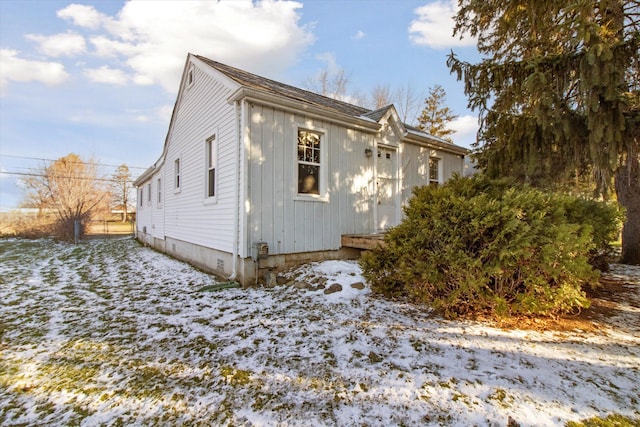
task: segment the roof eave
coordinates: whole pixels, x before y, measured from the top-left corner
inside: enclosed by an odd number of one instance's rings
[[[286,111],[297,113],[303,112],[307,115],[319,117],[335,123],[340,124],[356,129],[371,132],[378,132],[381,128],[380,124],[366,117],[354,116],[329,109],[316,106],[302,100],[298,100],[253,88],[242,86],[226,99],[231,104],[238,101],[244,100],[285,110]]]
[[[155,164],[147,169],[137,178],[133,181],[133,186],[138,187],[152,176],[156,170]]]
[[[405,139],[409,142],[421,145],[455,154],[463,156],[468,156],[471,152],[471,150],[445,141],[427,134],[418,134],[408,130],[405,135]]]

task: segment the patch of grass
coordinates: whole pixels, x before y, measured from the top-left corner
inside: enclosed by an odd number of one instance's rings
[[[227,365],[225,365],[220,368],[220,372],[227,382],[233,385],[246,385],[251,382],[251,378],[252,372],[247,370],[237,369]]]
[[[633,418],[617,414],[613,414],[603,418],[599,417],[595,417],[576,422],[571,421],[566,424],[566,427],[640,427],[640,418]]]

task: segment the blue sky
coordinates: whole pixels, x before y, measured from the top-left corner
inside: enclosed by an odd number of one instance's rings
[[[455,12],[455,0],[423,1],[404,0],[223,1],[104,1],[0,0],[0,209],[16,207],[23,198],[18,178],[47,163],[44,159],[56,159],[72,152],[99,161],[103,175],[111,175],[118,164],[126,163],[136,176],[157,159],[161,152],[186,55],[191,52],[299,87],[305,87],[323,70],[333,73],[342,69],[349,80],[348,93],[369,97],[376,85],[388,85],[392,92],[402,90],[419,98],[415,107],[420,110],[429,87],[439,83],[447,91],[447,104],[460,117],[450,126],[458,131],[453,137],[455,143],[468,147],[475,139],[477,116],[467,109],[462,83],[456,81],[446,66],[446,56],[452,49],[463,59],[476,61],[478,57],[472,38],[453,38],[451,17]]]

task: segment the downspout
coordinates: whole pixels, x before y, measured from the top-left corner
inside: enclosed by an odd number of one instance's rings
[[[241,111],[238,105],[240,101],[234,101],[234,107],[235,117],[237,121],[236,131],[237,135],[235,147],[235,162],[234,173],[236,182],[234,198],[234,213],[233,238],[232,271],[229,280],[234,281],[237,276],[238,255],[240,242],[239,241],[239,228],[240,206],[239,200],[240,198],[240,187],[241,183],[240,174],[240,146],[242,142],[242,121],[240,118]]]

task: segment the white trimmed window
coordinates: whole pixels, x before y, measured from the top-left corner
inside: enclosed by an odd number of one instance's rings
[[[178,190],[180,189],[181,181],[181,171],[180,166],[181,168],[180,162],[180,158],[177,158],[174,163],[174,187],[177,191]]]
[[[152,195],[151,182],[149,182],[147,192],[148,205],[151,205],[152,199]]]
[[[216,175],[217,155],[217,151],[216,136],[214,135],[206,140],[206,195],[209,199],[215,197],[216,193]]]
[[[440,182],[440,158],[430,157],[429,160],[429,185],[438,185]]]
[[[158,178],[157,181],[157,201],[159,205],[162,201],[162,183],[161,178]]]
[[[326,177],[322,176],[323,172],[322,167],[323,152],[324,148],[321,133],[304,129],[299,129],[297,143],[297,193],[300,195],[322,195],[323,181]]]
[[[144,199],[144,188],[140,188],[139,203],[140,207],[144,206],[143,205]]]

